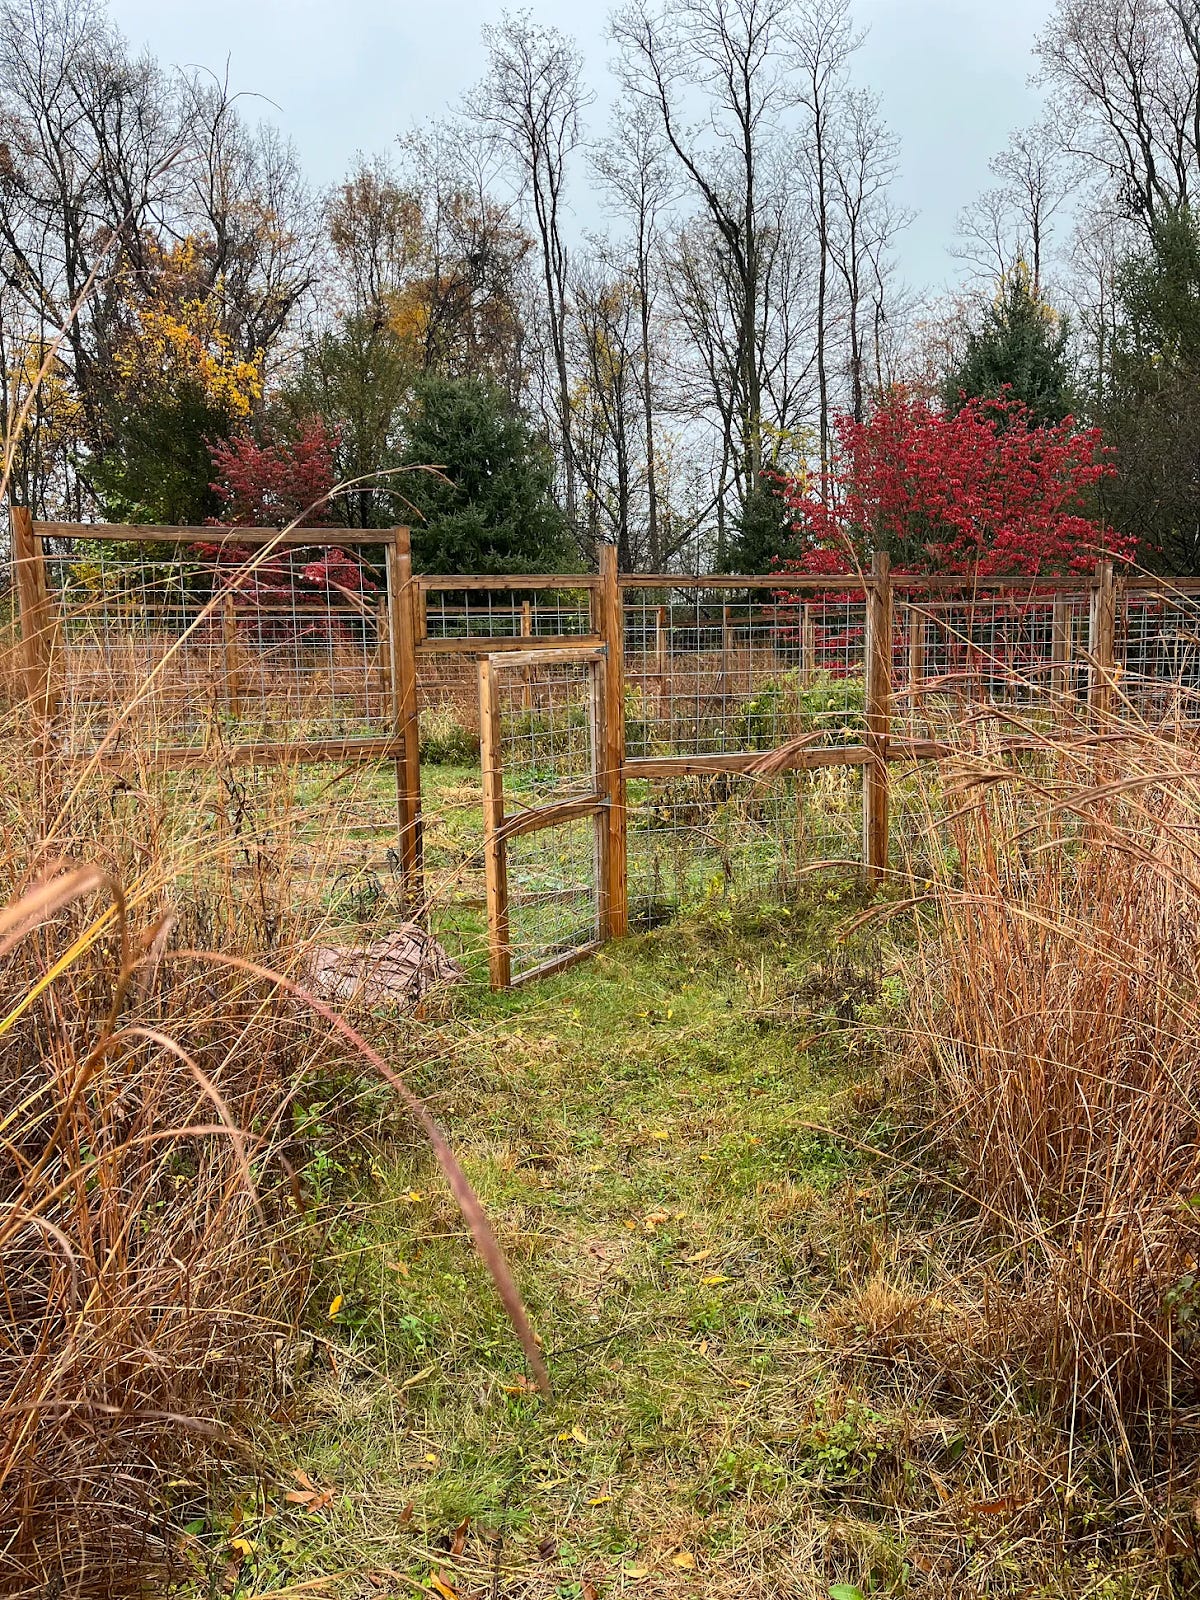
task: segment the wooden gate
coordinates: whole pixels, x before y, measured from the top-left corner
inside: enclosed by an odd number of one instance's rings
[[[613,806],[612,773],[605,764],[608,650],[602,645],[493,653],[479,660],[479,682],[484,811],[484,842],[490,973],[493,988],[502,988],[553,972],[593,952],[612,932]]]

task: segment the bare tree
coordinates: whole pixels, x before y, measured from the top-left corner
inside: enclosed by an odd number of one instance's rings
[[[1149,224],[1162,212],[1192,202],[1200,182],[1200,34],[1194,0],[1060,0],[1055,15],[1037,42],[1043,84],[1057,92],[1057,125],[1063,150],[1087,163],[1099,176],[1116,211]]]
[[[890,189],[898,167],[898,142],[880,119],[878,98],[865,91],[849,91],[832,143],[830,162],[834,203],[829,236],[829,255],[840,277],[845,296],[847,361],[850,385],[850,409],[856,421],[864,420],[869,369],[868,340],[873,347],[876,382],[880,381],[882,324],[886,314],[888,251],[894,234],[911,220],[891,204]]]
[[[656,267],[660,254],[660,219],[669,198],[669,183],[662,145],[651,109],[643,101],[632,116],[623,118],[615,135],[593,154],[596,170],[630,229],[640,328],[640,395],[646,468],[648,566],[654,571],[663,571],[669,555],[660,524],[655,454],[656,378],[654,368],[654,322],[659,283]]]
[[[532,212],[541,258],[548,349],[553,365],[553,409],[561,448],[567,524],[573,533],[579,533],[577,474],[572,450],[571,405],[567,331],[569,280],[568,253],[564,238],[566,181],[570,159],[581,141],[580,115],[593,98],[582,83],[582,59],[574,43],[558,30],[536,24],[527,14],[506,15],[498,26],[483,29],[490,64],[485,78],[467,103],[497,146],[505,151]]]
[[[988,164],[1000,183],[984,192],[973,206],[961,213],[958,222],[959,237],[951,253],[975,269],[982,282],[990,286],[1013,269],[1019,260],[1028,266],[1033,294],[1040,294],[1052,239],[1052,226],[1075,185],[1074,175],[1058,144],[1053,128],[1045,124],[1033,129],[1014,132],[1006,149]]]

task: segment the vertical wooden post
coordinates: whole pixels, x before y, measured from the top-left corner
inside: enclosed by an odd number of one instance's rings
[[[44,555],[40,538],[34,534],[32,514],[28,507],[13,505],[10,520],[14,573],[17,591],[22,655],[26,692],[30,706],[40,718],[50,719],[58,708],[52,660],[55,635],[54,616],[46,580]]]
[[[624,937],[628,928],[624,690],[625,686],[623,612],[615,545],[601,544],[599,566],[600,586],[594,593],[593,625],[606,647],[605,669],[601,677],[603,700],[601,722],[602,742],[598,765],[599,791],[608,803],[601,816],[606,820],[606,848],[601,852],[605,880],[602,886],[602,936],[608,939]]]
[[[870,757],[864,769],[863,810],[863,854],[868,882],[878,883],[886,873],[888,865],[889,811],[888,741],[890,730],[892,665],[891,661],[893,616],[889,558],[884,551],[875,554],[867,592],[867,622],[865,648],[865,701],[866,743]]]
[[[1051,655],[1051,688],[1057,714],[1066,714],[1070,684],[1071,636],[1071,608],[1069,598],[1063,595],[1056,595],[1053,601]]]
[[[490,985],[495,990],[508,989],[511,984],[511,958],[506,849],[503,837],[504,801],[501,717],[492,661],[484,656],[479,663],[480,735],[483,790],[483,835]]]
[[[222,635],[224,674],[227,706],[232,718],[241,718],[242,710],[235,601],[233,593],[227,591],[222,608]]]
[[[532,604],[528,599],[522,602],[522,620],[521,625],[522,639],[533,640],[533,627]],[[531,711],[533,703],[531,669],[526,667],[522,669],[522,702],[524,710]]]
[[[908,615],[908,679],[910,718],[914,731],[923,708],[923,701],[925,669],[926,618],[922,609],[915,604],[910,604]]]
[[[1090,669],[1089,674],[1089,708],[1093,715],[1103,720],[1111,710],[1114,680],[1116,613],[1116,587],[1112,561],[1101,561],[1097,568],[1097,582],[1091,593],[1089,640]]]
[[[422,836],[416,647],[417,586],[412,574],[410,529],[403,527],[395,528],[387,547],[387,589],[391,678],[391,708],[393,732],[402,744],[395,762],[399,827],[399,850],[405,894],[410,911],[421,909],[423,897],[422,866]]]
[[[662,716],[668,693],[667,673],[668,669],[668,621],[667,606],[661,605],[656,608],[655,639],[655,667],[656,687],[659,704],[658,715]]]

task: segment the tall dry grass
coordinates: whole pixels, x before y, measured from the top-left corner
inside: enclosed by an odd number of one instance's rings
[[[1103,729],[1023,739],[1035,749],[1007,759],[965,746],[943,769],[945,813],[933,825],[943,845],[918,917],[918,954],[910,975],[910,1025],[922,1070],[931,1068],[933,1128],[956,1184],[977,1208],[991,1263],[982,1291],[982,1339],[1007,1369],[1065,1417],[1128,1428],[1196,1398],[1200,1364],[1200,745],[1194,733],[1115,723]]]
[[[327,1221],[317,1201],[305,1104],[316,1097],[354,1138],[354,1097],[384,1083],[403,1101],[431,1144],[518,1330],[535,1376],[545,1372],[514,1285],[479,1206],[440,1132],[391,1061],[306,987],[309,951],[348,919],[336,889],[346,863],[364,859],[356,785],[371,786],[369,771],[329,779],[286,766],[258,776],[228,765],[218,744],[207,763],[166,775],[152,762],[153,727],[114,703],[122,751],[120,771],[69,760],[23,695],[14,655],[0,657],[0,937],[0,1594],[100,1595],[160,1588],[182,1549],[181,1528],[204,1511],[212,1474],[234,1463],[260,1465],[265,1425],[288,1406]],[[379,914],[393,924],[400,905],[384,903]]]

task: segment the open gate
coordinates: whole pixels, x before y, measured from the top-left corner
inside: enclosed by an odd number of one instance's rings
[[[608,760],[608,648],[602,644],[488,654],[479,661],[480,724],[484,798],[484,849],[491,983],[499,989],[550,973],[591,953],[610,934],[614,910],[611,891],[615,860],[613,786],[617,773]]]

